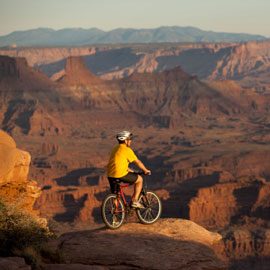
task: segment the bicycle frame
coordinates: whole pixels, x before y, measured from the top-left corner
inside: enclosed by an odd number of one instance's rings
[[[117,203],[115,211],[117,213],[125,212],[125,213],[129,212],[127,208],[128,206],[127,202],[124,195],[123,189],[128,187],[132,185],[133,184],[129,184],[123,185],[117,184],[119,185],[119,189],[117,193]],[[118,208],[119,202],[122,197],[123,202],[125,206],[125,210],[123,211],[119,211]],[[131,200],[132,202],[132,199]]]
[[[117,202],[115,212],[117,213],[121,213],[123,212],[128,213],[129,211],[128,205],[126,200],[125,197],[123,190],[123,189],[128,187],[132,185],[134,184],[132,184],[120,185],[118,182],[119,188],[117,192]],[[122,197],[123,204],[124,202],[125,209],[124,211],[120,211],[118,210],[119,202]],[[148,205],[149,205],[149,201],[147,197],[146,195],[145,197],[146,191],[144,187],[143,187],[141,191],[141,195],[142,194],[144,195]],[[131,199],[131,203],[133,198],[133,196]]]

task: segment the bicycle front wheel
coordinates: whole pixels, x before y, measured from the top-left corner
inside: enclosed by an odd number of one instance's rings
[[[158,220],[161,214],[162,210],[162,206],[161,201],[157,194],[155,192],[151,191],[147,191],[145,195],[141,194],[139,198],[139,202],[146,208],[140,208],[136,209],[136,213],[140,221],[144,224],[152,224]]]
[[[102,218],[106,226],[111,229],[117,229],[123,224],[125,216],[125,208],[123,203],[121,199],[117,202],[117,195],[115,194],[108,194],[104,199],[102,203],[101,210]],[[116,204],[119,204],[118,205],[116,210]]]

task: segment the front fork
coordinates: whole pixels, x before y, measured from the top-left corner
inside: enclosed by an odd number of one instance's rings
[[[144,202],[146,205],[146,207],[149,207],[150,203],[148,198],[147,197],[147,192],[146,188],[143,187],[141,191],[141,195],[143,195],[143,197],[145,200],[145,202]]]

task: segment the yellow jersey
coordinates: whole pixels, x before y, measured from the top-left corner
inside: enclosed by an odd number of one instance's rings
[[[125,176],[128,172],[128,165],[138,158],[136,156],[132,149],[124,144],[120,144],[114,148],[111,153],[110,157],[109,162],[106,169],[108,178],[109,177],[118,178]]]

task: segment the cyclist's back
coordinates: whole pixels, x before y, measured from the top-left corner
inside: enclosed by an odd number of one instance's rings
[[[107,176],[109,177],[116,178],[120,178],[124,176],[128,173],[128,165],[137,159],[137,158],[132,149],[125,144],[120,144],[114,148],[111,153],[109,162],[107,166]]]

